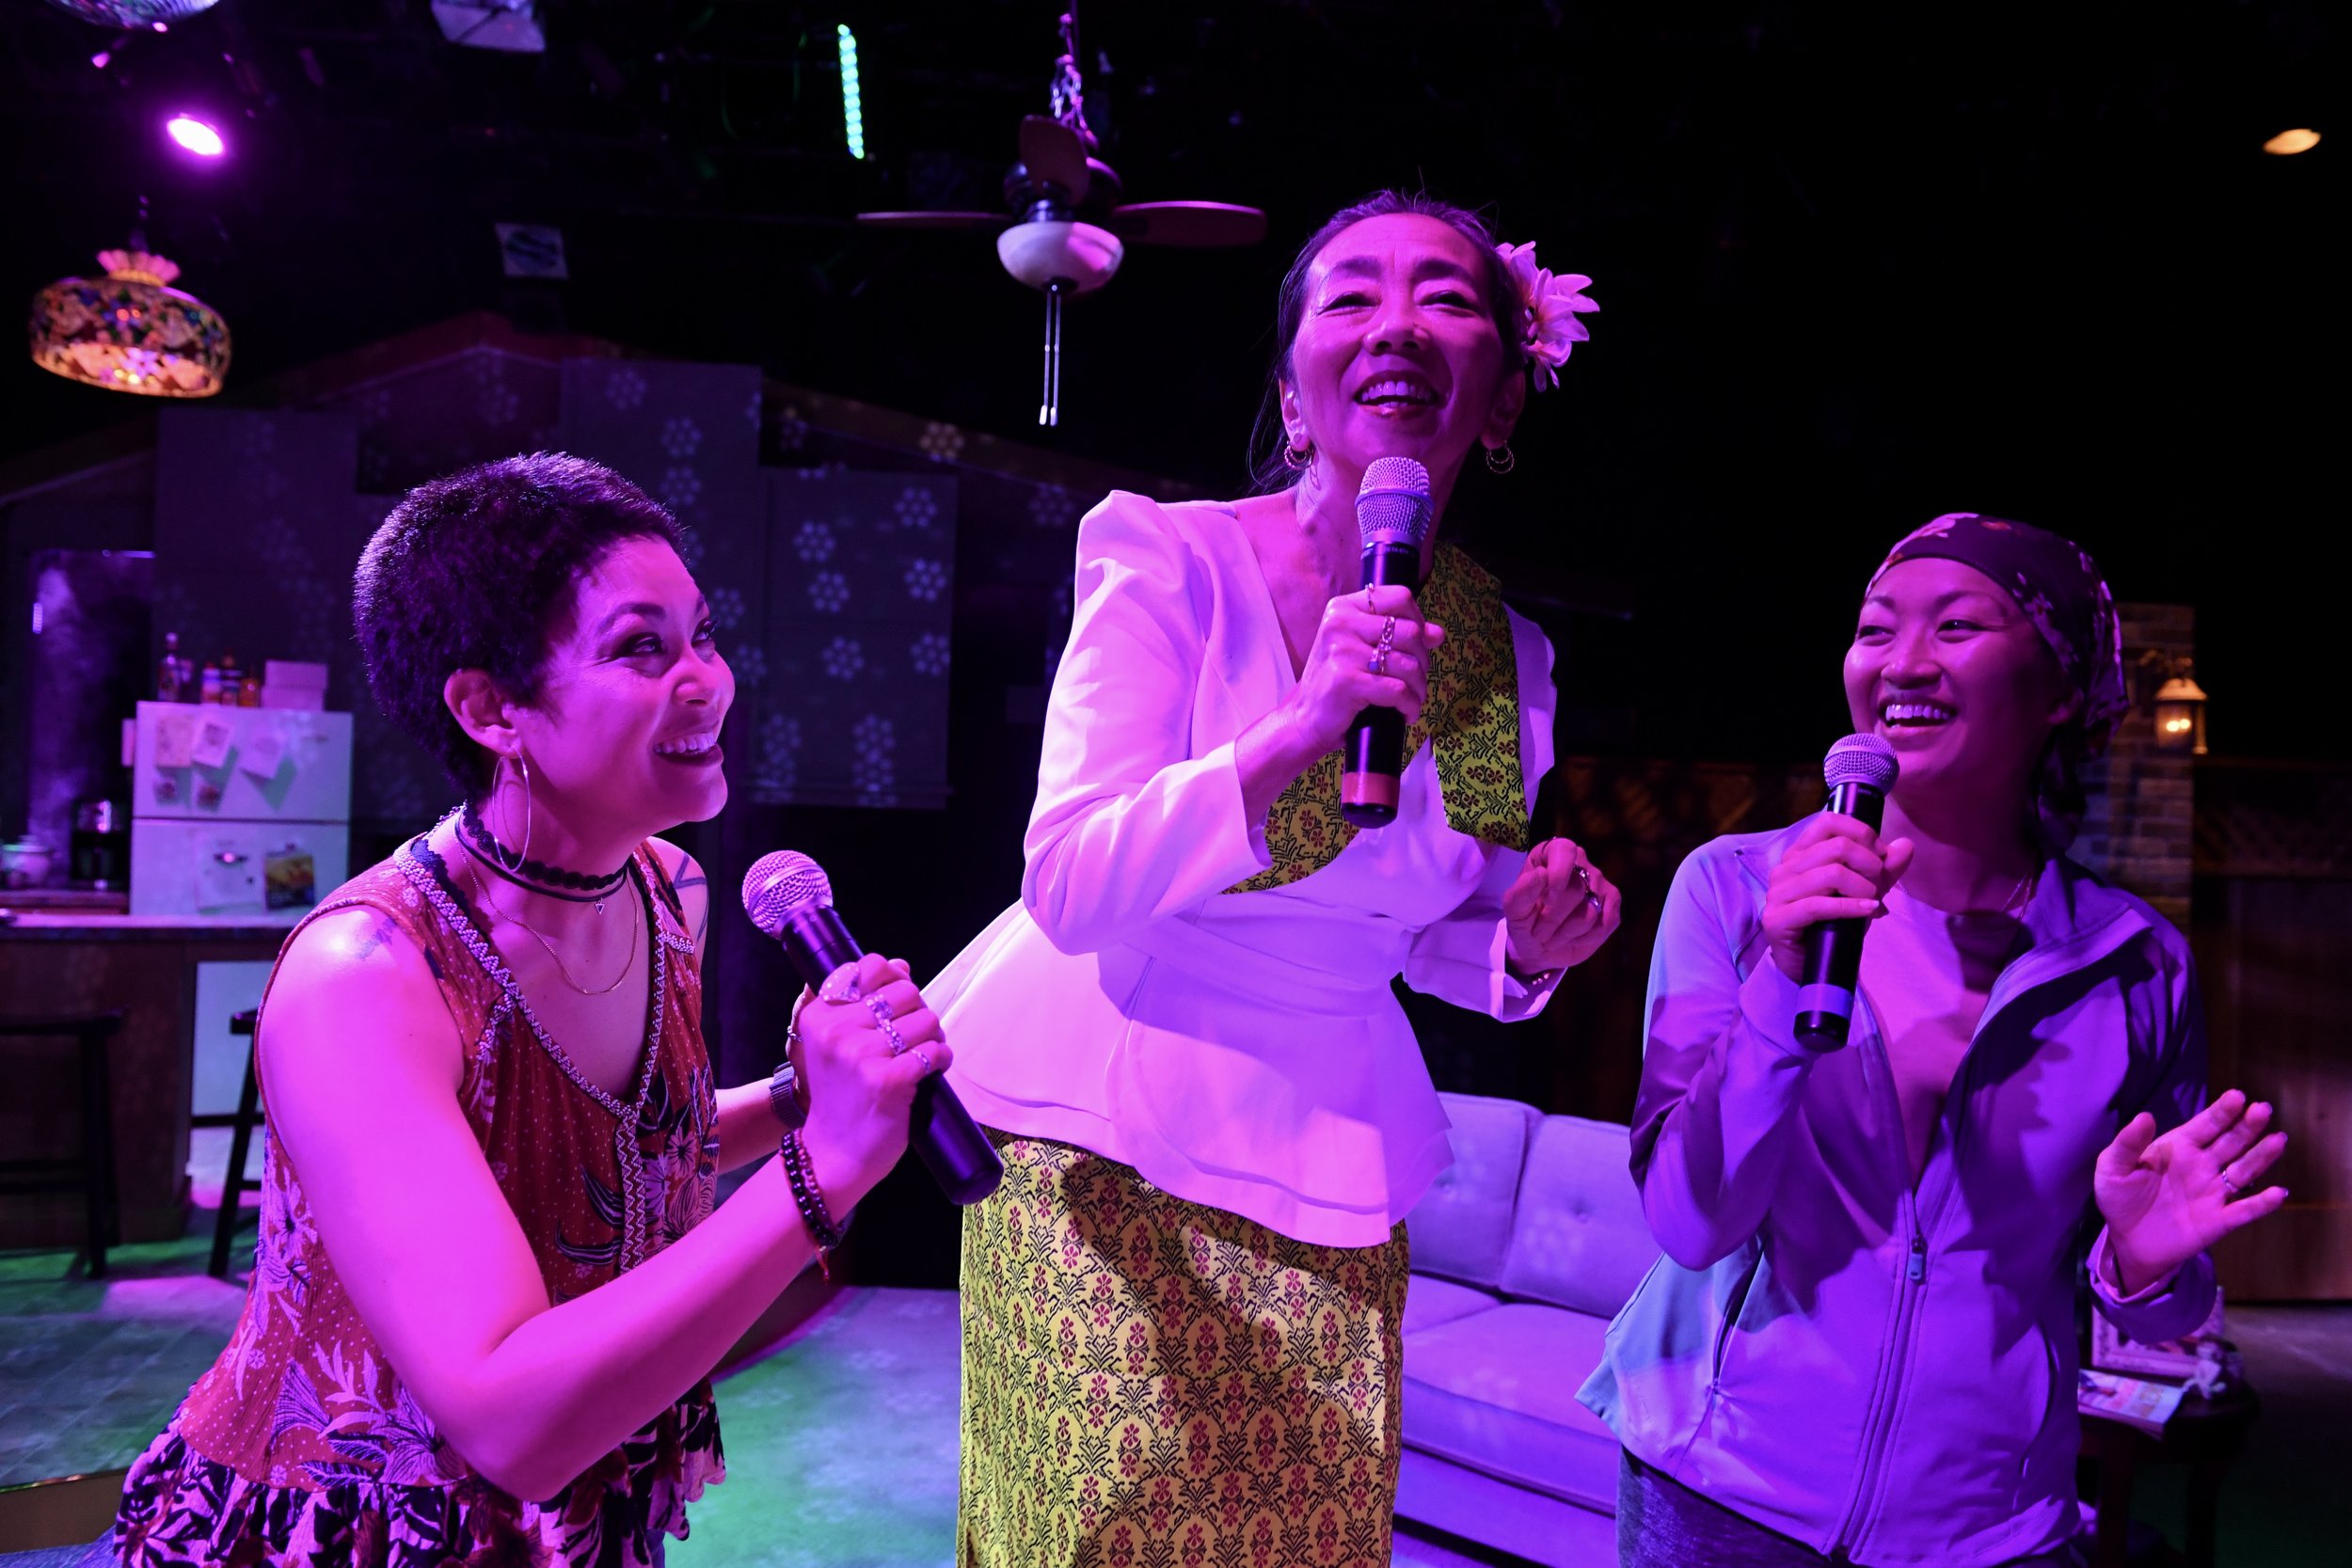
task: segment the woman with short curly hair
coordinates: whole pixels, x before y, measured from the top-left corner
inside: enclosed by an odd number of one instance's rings
[[[803,1008],[791,1061],[776,1082],[715,1092],[699,1021],[707,890],[695,862],[654,834],[716,814],[727,796],[718,736],[735,689],[671,515],[615,473],[570,456],[542,454],[481,466],[416,489],[392,511],[358,564],[356,623],[373,689],[387,714],[442,761],[462,806],[326,899],[291,933],[270,981],[255,1047],[268,1125],[262,1224],[246,1310],[229,1346],[127,1477],[114,1540],[126,1563],[644,1564],[687,1529],[686,1504],[724,1473],[708,1372],[903,1151],[914,1085],[950,1057],[904,966],[869,957]],[[776,1153],[714,1212],[718,1171]]]

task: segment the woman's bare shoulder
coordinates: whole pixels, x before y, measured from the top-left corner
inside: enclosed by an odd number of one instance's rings
[[[457,1043],[455,1027],[425,948],[386,911],[360,902],[317,914],[298,931],[278,962],[262,1015],[270,1060],[283,1070],[290,1054],[309,1055],[308,1045],[332,1040],[340,1056],[353,1040],[363,1037],[404,1042],[437,1060],[445,1047],[453,1069]]]

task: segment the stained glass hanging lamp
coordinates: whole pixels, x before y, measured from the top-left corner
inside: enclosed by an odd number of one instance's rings
[[[188,398],[211,396],[222,389],[230,360],[230,335],[222,315],[199,299],[169,286],[181,270],[170,261],[136,247],[100,252],[103,278],[65,277],[39,292],[33,303],[28,333],[33,362],[64,377],[109,389],[152,396]]]

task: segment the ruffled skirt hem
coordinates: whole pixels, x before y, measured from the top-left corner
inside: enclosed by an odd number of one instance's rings
[[[190,1447],[176,1418],[130,1468],[116,1520],[114,1548],[126,1568],[212,1565],[300,1564],[304,1568],[569,1568],[591,1564],[648,1568],[662,1561],[666,1537],[688,1537],[687,1506],[726,1475],[715,1414],[708,1402],[685,1402],[658,1419],[548,1502],[524,1502],[476,1476],[415,1485],[343,1471],[323,1484],[308,1487],[250,1479]]]

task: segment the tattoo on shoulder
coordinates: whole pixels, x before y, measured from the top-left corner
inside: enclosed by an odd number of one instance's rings
[[[707,885],[707,879],[691,860],[674,881],[674,886],[681,892],[689,888]]]
[[[360,934],[355,944],[354,957],[364,959],[392,943],[399,934],[397,926],[387,916],[377,912],[373,917],[368,929]]]

